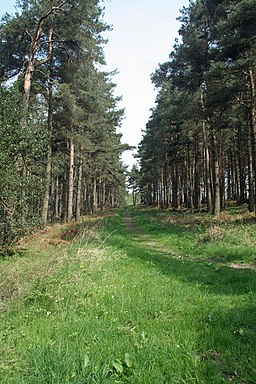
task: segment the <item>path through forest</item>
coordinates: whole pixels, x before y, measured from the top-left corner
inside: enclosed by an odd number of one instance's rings
[[[207,261],[200,245],[186,248],[186,242],[192,241],[198,233],[198,226],[193,233],[194,216],[182,218],[173,212],[166,214],[162,211],[129,207],[84,218],[80,223],[56,224],[23,239],[21,243],[23,254],[2,258],[0,265],[0,319],[1,325],[0,340],[0,382],[4,384],[25,383],[100,383],[104,384],[123,383],[153,384],[176,383],[235,384],[256,383],[255,274],[252,270],[238,270],[219,267],[218,261]],[[208,234],[201,229],[199,234],[203,239]],[[243,225],[240,232],[245,233]]]
[[[150,235],[147,235],[140,227],[136,225],[133,219],[128,210],[126,210],[125,213],[123,221],[123,225],[124,227],[131,236],[137,241],[144,244],[146,248],[152,248],[159,251],[167,252],[168,250],[165,249],[165,248],[155,241],[151,239]]]
[[[129,211],[126,209],[123,220],[123,225],[127,232],[131,234],[134,239],[139,242],[144,244],[146,248],[151,248],[158,251],[164,252],[166,256],[168,256],[174,259],[184,260],[185,259],[192,262],[200,261],[204,260],[204,261],[213,263],[219,266],[227,266],[233,269],[247,269],[256,270],[256,263],[242,263],[244,264],[232,263],[224,264],[218,261],[211,258],[197,260],[191,257],[187,256],[175,256],[171,250],[161,245],[156,241],[151,239],[150,235],[147,235],[140,227],[136,225]]]

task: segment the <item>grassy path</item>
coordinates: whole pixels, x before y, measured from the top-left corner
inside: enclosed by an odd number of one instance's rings
[[[86,383],[107,384],[121,383],[144,384],[159,384],[186,383],[210,384],[231,383],[240,384],[256,382],[256,306],[255,293],[256,287],[255,270],[238,270],[199,260],[195,264],[182,256],[189,233],[183,231],[182,235],[169,225],[167,229],[149,212],[141,214],[133,209],[127,214],[120,210],[106,216],[87,219],[78,226],[56,226],[22,243],[23,253],[12,258],[6,258],[0,261],[0,286],[2,300],[0,346],[0,383],[7,384],[42,384]],[[183,248],[178,248],[176,244],[183,244]],[[190,258],[195,257],[191,250]],[[163,236],[166,229],[168,236]]]

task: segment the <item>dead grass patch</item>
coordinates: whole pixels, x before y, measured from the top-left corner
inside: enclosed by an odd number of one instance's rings
[[[196,361],[201,362],[201,361],[212,360],[215,364],[219,365],[221,363],[222,359],[222,357],[220,353],[214,350],[209,350],[201,354],[198,354],[194,357],[196,357]]]
[[[81,264],[85,262],[95,265],[106,259],[103,247],[104,240],[100,239],[100,234],[98,230],[102,220],[106,215],[98,215],[96,216],[83,218],[81,222],[77,223],[69,223],[62,224],[58,223],[37,231],[33,234],[28,235],[21,239],[16,247],[16,253],[11,257],[3,258],[0,264],[0,309],[5,310],[10,302],[16,298],[20,298],[27,295],[33,283],[37,279],[46,279],[54,274],[62,267],[70,263],[74,263]],[[22,255],[20,257],[20,251],[22,251]]]
[[[231,211],[227,211],[221,212],[221,214],[217,217],[208,214],[202,213],[193,213],[190,211],[182,211],[178,214],[177,211],[171,211],[166,215],[160,214],[156,219],[168,224],[185,225],[190,226],[199,225],[206,226],[210,226],[219,224],[224,223],[244,223],[248,222],[249,223],[255,221],[255,214],[250,212],[246,209],[244,209],[236,214]]]
[[[226,229],[217,225],[215,225],[208,228],[206,228],[206,232],[200,236],[199,237],[199,243],[203,243],[214,242],[221,240],[225,237],[226,231]]]

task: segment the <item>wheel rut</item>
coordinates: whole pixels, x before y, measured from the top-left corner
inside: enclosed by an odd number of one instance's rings
[[[154,250],[162,252],[166,255],[168,255],[172,257],[175,255],[169,254],[169,251],[154,240],[151,239],[150,235],[145,234],[141,228],[134,223],[134,221],[129,212],[125,212],[125,214],[123,220],[123,226],[133,237],[137,241],[144,244],[146,247],[151,248]]]
[[[173,254],[170,249],[166,249],[154,240],[151,239],[149,235],[145,234],[142,229],[135,224],[133,219],[128,211],[126,211],[123,220],[123,226],[133,237],[137,242],[144,243],[146,247],[151,248],[156,251],[161,252],[173,259],[180,260],[185,260],[193,262],[205,262],[214,264],[220,267],[227,267],[233,269],[239,269],[241,270],[248,269],[256,271],[256,263],[245,263],[241,264],[233,263],[225,264],[212,259],[211,260],[207,259],[195,259],[188,256],[181,256]]]

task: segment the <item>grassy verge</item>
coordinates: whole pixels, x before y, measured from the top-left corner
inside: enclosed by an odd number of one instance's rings
[[[137,209],[134,213],[134,218],[138,225],[143,226],[144,230],[164,246],[178,256],[186,256],[201,260],[205,259],[227,263],[234,262],[242,264],[245,263],[251,263],[256,265],[256,223],[254,215],[250,213],[245,209],[238,207],[234,207],[225,211],[217,218],[212,217],[209,213],[202,213],[194,214],[180,211],[172,212],[164,210],[148,209]]]
[[[21,255],[3,259],[0,263],[1,312],[0,361],[0,383],[17,384],[112,383],[153,384],[191,383],[206,384],[233,383],[256,383],[256,302],[255,298],[256,280],[254,271],[233,269],[207,261],[192,262],[191,258],[210,257],[206,250],[216,246],[216,238],[197,247],[201,252],[196,253],[196,245],[205,236],[210,225],[217,225],[233,231],[237,225],[231,221],[211,224],[206,217],[185,216],[182,220],[165,212],[137,210],[132,212],[135,222],[140,223],[147,237],[123,227],[123,211],[116,211],[109,215],[88,219],[76,226],[56,226],[29,239],[22,244],[23,250]],[[248,226],[248,248],[253,241],[254,225],[243,221],[242,225]],[[245,262],[254,260],[249,251],[241,260]],[[159,243],[160,247],[150,246],[149,238]],[[188,255],[190,259],[179,259],[171,256]]]

